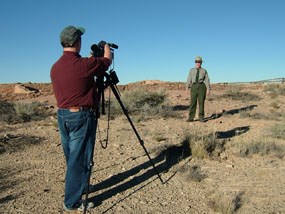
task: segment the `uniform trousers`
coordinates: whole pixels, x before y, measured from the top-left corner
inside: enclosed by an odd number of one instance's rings
[[[190,98],[191,102],[190,103],[189,115],[189,119],[192,120],[195,118],[197,103],[198,100],[199,110],[199,119],[203,119],[204,117],[204,105],[206,97],[207,89],[205,84],[203,83],[193,83],[191,87]]]

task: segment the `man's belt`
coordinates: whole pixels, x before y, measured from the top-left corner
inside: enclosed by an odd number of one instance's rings
[[[71,112],[75,112],[86,111],[94,111],[94,108],[90,107],[70,107],[67,109]]]

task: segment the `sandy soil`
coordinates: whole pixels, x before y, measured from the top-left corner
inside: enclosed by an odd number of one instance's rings
[[[161,213],[165,214],[194,213],[220,213],[213,210],[212,199],[215,195],[220,195],[222,199],[229,198],[238,194],[241,200],[236,213],[285,213],[285,172],[284,155],[278,156],[270,153],[266,155],[259,154],[246,157],[239,156],[235,150],[238,144],[260,140],[274,141],[279,145],[285,145],[285,141],[269,137],[268,128],[283,121],[276,119],[255,119],[241,116],[241,110],[247,110],[250,114],[259,113],[263,115],[270,115],[274,112],[284,112],[285,103],[283,95],[273,99],[263,90],[264,85],[251,85],[243,86],[242,90],[260,96],[260,100],[244,101],[218,98],[218,96],[225,93],[229,86],[225,85],[214,85],[212,93],[206,102],[206,117],[214,116],[205,123],[196,122],[192,123],[186,123],[189,101],[189,95],[182,85],[156,83],[152,84],[146,83],[136,87],[156,88],[164,88],[169,93],[169,105],[173,105],[181,118],[155,118],[139,122],[133,121],[163,181],[158,178],[145,153],[124,115],[111,120],[110,125],[109,142],[106,150],[102,147],[100,139],[104,141],[106,134],[107,120],[105,116],[100,118],[94,157],[95,164],[91,177],[92,191],[89,198],[96,204],[96,208],[88,213]],[[45,120],[19,124],[0,124],[0,213],[64,213],[62,208],[64,189],[65,164],[59,137],[59,133],[55,125],[56,117],[52,116]],[[185,138],[185,133],[193,133],[202,137],[214,133],[219,140],[225,144],[225,151],[215,158],[195,158],[185,154],[185,146],[181,145]],[[33,85],[41,89],[40,94],[26,95],[14,95],[11,84],[0,86],[1,100],[29,102],[36,100],[44,102],[50,107],[56,104],[49,84]],[[278,102],[279,107],[274,107],[273,102]],[[198,176],[193,176],[193,169],[195,169]],[[131,89],[133,85],[125,88]]]

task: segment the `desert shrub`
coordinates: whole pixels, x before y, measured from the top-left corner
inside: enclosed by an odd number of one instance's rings
[[[33,102],[31,103],[15,103],[15,108],[18,118],[23,122],[28,122],[34,120],[38,120],[45,119],[48,115],[46,110],[43,104],[38,102]]]
[[[184,141],[189,141],[189,144],[192,157],[199,158],[197,159],[212,158],[218,158],[223,151],[225,150],[224,143],[223,141],[219,141],[214,134],[203,135],[202,133],[191,134],[191,133],[186,132],[184,137]]]
[[[277,90],[281,87],[280,86],[279,84],[268,84],[264,86],[263,91],[266,92],[274,92],[279,91]]]
[[[257,112],[251,113],[250,110],[243,110],[245,111],[240,111],[240,118],[247,118],[258,119],[262,119],[266,120],[269,119],[267,115],[264,113]]]
[[[243,102],[255,101],[259,101],[260,99],[261,98],[257,95],[252,94],[247,92],[243,92],[231,93],[228,92],[228,93],[222,95],[219,97],[233,100],[239,100]]]
[[[229,193],[225,194],[224,192],[216,191],[213,192],[215,193],[210,194],[210,198],[208,202],[209,207],[215,211],[223,214],[231,214],[241,207],[241,203],[242,195],[244,194],[243,192]]]
[[[285,140],[285,123],[283,120],[283,122],[276,124],[269,129],[270,134],[272,137]]]
[[[271,113],[264,113],[256,112],[252,113],[248,110],[240,111],[240,118],[244,118],[259,119],[268,120],[283,121],[281,120],[285,119],[285,113],[283,112],[277,111],[274,109],[269,112]]]
[[[254,139],[254,141],[250,141],[238,142],[233,145],[238,155],[242,157],[246,157],[251,156],[255,154],[263,156],[266,155],[270,155],[270,154],[281,158],[285,156],[285,145],[279,144],[275,142],[274,138],[281,139],[285,140],[285,122],[281,122],[270,127],[263,131],[265,131],[269,138],[266,138]]]
[[[48,114],[43,104],[39,103],[40,102],[24,103],[16,103],[0,102],[0,113],[1,111],[0,120],[7,123],[28,122],[34,120],[38,120],[45,119],[48,115]]]
[[[227,89],[227,93],[232,94],[236,94],[241,93],[242,88],[241,85],[235,84],[231,85],[230,84],[228,91]]]
[[[276,102],[272,102],[272,104],[271,102],[269,106],[275,109],[279,109],[280,107],[278,103]]]
[[[239,155],[239,156],[243,157],[247,157],[256,154],[263,156],[265,155],[274,154],[280,157],[280,156],[284,156],[285,147],[283,146],[278,145],[274,142],[266,142],[262,140],[258,140],[260,141],[248,142],[246,142],[240,143],[238,147]]]
[[[272,99],[276,99],[278,97],[278,93],[276,92],[269,92],[269,97]]]
[[[269,93],[270,97],[273,99],[279,96],[280,95],[285,95],[285,87],[283,83],[283,85],[279,84],[269,84],[265,86],[263,90],[265,92]]]
[[[251,118],[256,119],[269,119],[267,118],[269,117],[264,114],[257,112],[253,113],[250,115]]]
[[[279,91],[280,95],[283,95],[284,97],[285,93],[285,85],[284,84],[280,87]]]
[[[282,112],[278,111],[275,111],[277,110],[274,109],[270,110],[270,112],[267,116],[268,119],[271,120],[281,121],[285,119],[285,113],[281,111]]]
[[[284,94],[285,90],[285,85],[283,84],[269,84],[265,86],[263,90],[265,92],[275,92],[280,95],[284,95],[285,93]]]
[[[170,107],[164,104],[167,102],[167,96],[164,90],[152,91],[147,91],[140,89],[134,89],[136,90],[129,91],[121,95],[121,99],[124,106],[129,114],[136,115],[140,116],[142,119],[155,116],[159,116],[164,118],[169,117],[177,117],[177,113]],[[111,113],[114,115],[123,113],[121,107],[116,99],[111,99]]]
[[[228,99],[235,100],[239,100],[243,102],[255,101],[259,101],[261,98],[257,95],[250,93],[246,92],[242,92],[242,91],[241,87],[237,85],[233,85],[223,94],[217,97],[217,98]]]
[[[190,165],[185,165],[179,169],[179,172],[182,173],[187,181],[191,181],[200,182],[204,179],[206,178],[206,174],[202,172],[201,167],[198,165],[188,166]]]
[[[12,123],[14,120],[15,119],[16,111],[14,107],[13,103],[11,103],[4,101],[0,101],[0,120],[1,122]]]
[[[203,141],[196,141],[191,143],[191,149],[192,157],[200,159],[203,159],[209,157],[209,153],[207,151],[205,147],[205,145]]]

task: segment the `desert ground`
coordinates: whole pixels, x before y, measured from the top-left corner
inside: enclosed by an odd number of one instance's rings
[[[183,83],[173,83],[157,81],[143,81],[118,87],[121,93],[139,88],[146,90],[164,89],[167,95],[167,105],[176,115],[175,117],[130,115],[134,125],[143,141],[160,177],[155,172],[144,150],[124,114],[113,116],[110,121],[107,149],[105,147],[107,135],[108,118],[105,114],[100,117],[94,156],[94,164],[90,182],[92,186],[89,198],[97,206],[87,213],[120,213],[124,214],[143,213],[167,214],[210,213],[285,213],[285,133],[285,103],[284,82],[277,87],[264,84],[213,84],[211,93],[207,98],[205,107],[207,122],[203,123],[198,121],[190,123],[186,122],[189,109],[189,91],[186,91]],[[56,123],[56,105],[51,86],[47,83],[25,83],[30,87],[39,89],[36,93],[14,94],[15,84],[0,84],[0,102],[42,102],[51,115],[42,120],[14,123],[0,122],[0,213],[39,213],[43,214],[64,213],[62,205],[64,193],[65,162],[60,142],[59,133]],[[198,152],[205,145],[210,141],[205,151]]]

